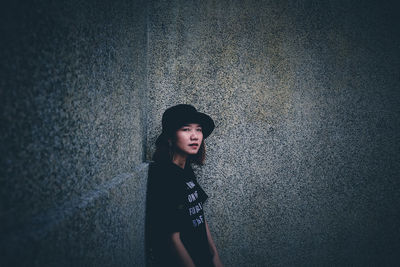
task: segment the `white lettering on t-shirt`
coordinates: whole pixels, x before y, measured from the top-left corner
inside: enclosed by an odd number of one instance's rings
[[[192,223],[194,228],[195,228],[203,224],[204,224],[204,220],[202,210],[203,210],[202,203],[201,201],[195,201],[199,199],[199,194],[197,190],[194,191],[194,192],[187,195],[188,202],[193,204],[191,205],[194,205],[188,208],[189,216],[193,216],[192,219]],[[195,189],[196,189],[196,184],[192,181],[188,181],[190,182],[186,182],[187,188],[187,189],[191,191]]]
[[[203,216],[201,215],[197,218],[192,220],[193,226],[196,227],[197,227],[203,223],[204,223]]]
[[[201,203],[198,203],[198,204],[194,206],[189,208],[189,215],[193,215],[198,213],[198,212],[202,210],[202,206]]]
[[[188,195],[188,200],[190,203],[194,201],[198,198],[198,192],[196,191],[193,193]]]
[[[195,187],[195,185],[193,181],[188,182],[186,183],[188,187],[188,189],[191,189]]]

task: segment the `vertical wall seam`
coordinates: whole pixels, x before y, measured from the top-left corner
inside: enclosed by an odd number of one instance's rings
[[[144,54],[145,59],[144,66],[144,87],[142,88],[141,101],[142,131],[142,162],[148,162],[147,156],[148,144],[147,146],[148,140],[148,113],[147,108],[149,105],[148,101],[149,77],[148,64],[149,66],[149,57],[148,53],[149,49],[149,6],[151,1],[145,1],[145,27],[144,32],[145,36],[144,37],[145,41]]]

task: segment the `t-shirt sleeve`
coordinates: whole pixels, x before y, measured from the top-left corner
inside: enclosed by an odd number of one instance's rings
[[[208,195],[206,193],[202,188],[198,182],[196,176],[195,176],[193,171],[191,168],[192,177],[196,187],[197,192],[198,190],[199,196],[199,201],[203,203],[208,199]]]
[[[196,184],[199,194],[199,199],[202,203],[206,202],[207,198],[208,200],[208,195],[206,193],[202,188],[197,182],[196,180]]]

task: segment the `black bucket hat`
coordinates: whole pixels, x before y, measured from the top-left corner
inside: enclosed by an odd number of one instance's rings
[[[197,111],[196,108],[191,105],[185,104],[178,104],[180,105],[173,106],[169,108],[163,113],[162,120],[162,133],[158,138],[156,142],[158,143],[163,139],[172,136],[175,131],[184,125],[190,123],[197,123],[201,125],[204,139],[208,137],[211,134],[215,127],[214,121],[211,118],[211,117],[203,113]]]

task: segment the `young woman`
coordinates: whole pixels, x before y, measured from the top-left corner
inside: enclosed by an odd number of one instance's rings
[[[206,266],[223,266],[212,238],[203,211],[203,205],[208,197],[198,183],[191,167],[191,163],[202,165],[205,159],[205,146],[204,139],[210,135],[214,128],[214,122],[208,115],[198,112],[193,106],[181,104],[170,108],[165,111],[162,118],[162,132],[156,141],[156,151],[153,157],[154,162],[150,165],[148,181],[146,234],[148,259],[148,266],[195,266],[199,267]]]

